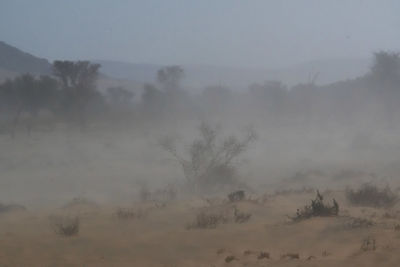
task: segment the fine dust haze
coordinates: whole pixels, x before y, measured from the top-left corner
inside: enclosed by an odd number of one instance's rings
[[[400,203],[400,33],[400,4],[396,1],[235,1],[180,1],[176,0],[122,1],[22,1],[0,0],[0,266],[346,266],[398,266],[400,262]]]

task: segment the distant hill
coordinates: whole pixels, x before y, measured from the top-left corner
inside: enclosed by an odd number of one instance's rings
[[[51,70],[51,65],[48,60],[31,55],[1,41],[0,42],[0,68],[4,71],[15,73],[21,73],[44,74],[49,74]]]
[[[316,84],[327,84],[342,80],[351,79],[365,74],[369,70],[370,60],[362,59],[332,59],[313,61],[281,69],[274,69],[227,67],[200,65],[183,65],[186,74],[184,81],[186,87],[190,90],[200,90],[207,86],[214,85],[221,85],[229,87],[235,90],[239,90],[247,88],[251,83],[262,83],[268,80],[279,80],[290,86],[295,84],[308,82],[311,78],[317,74]],[[102,74],[101,81],[99,87],[103,89],[109,86],[113,86],[120,85],[131,88],[135,91],[140,91],[143,83],[154,82],[156,79],[157,71],[164,66],[155,64],[138,64],[126,62],[99,60],[91,60],[102,65],[100,70]],[[42,74],[51,74],[51,65],[48,60],[34,56],[19,49],[0,41],[0,82],[7,78],[12,78],[21,73]]]

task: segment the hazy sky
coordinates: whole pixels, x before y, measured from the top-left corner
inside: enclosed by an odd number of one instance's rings
[[[283,66],[310,60],[340,57],[368,57],[371,52],[381,49],[390,50],[400,50],[400,0],[274,0],[90,0],[0,0],[0,39],[36,55],[52,59],[64,58],[69,59],[101,59],[120,60],[139,63],[183,64],[201,64],[264,67]]]

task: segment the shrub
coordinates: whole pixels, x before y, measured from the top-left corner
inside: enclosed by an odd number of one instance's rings
[[[141,210],[136,211],[131,209],[123,208],[119,208],[116,213],[117,218],[122,220],[139,219],[143,218],[145,215],[145,213]]]
[[[187,229],[199,228],[201,229],[214,228],[221,224],[226,224],[231,222],[236,223],[244,223],[250,220],[252,214],[248,213],[239,211],[236,206],[233,206],[233,213],[231,205],[223,205],[221,210],[219,206],[217,210],[210,210],[210,208],[207,210],[203,210],[197,214],[196,218],[194,222],[187,225]]]
[[[251,215],[250,213],[240,212],[235,206],[234,208],[234,222],[237,223],[244,223],[248,221],[251,217]]]
[[[53,220],[53,224],[55,233],[62,236],[67,237],[75,236],[79,233],[80,223],[79,218],[77,217],[72,218],[68,217],[54,217]]]
[[[233,192],[228,195],[228,198],[230,202],[234,202],[241,201],[245,199],[245,192],[243,190],[240,190]]]
[[[348,189],[346,192],[346,197],[349,202],[354,205],[366,206],[373,207],[390,207],[394,205],[398,200],[397,195],[391,191],[389,187],[385,187],[384,189],[380,189],[376,186],[369,184],[364,184],[357,190]]]
[[[362,241],[361,250],[364,251],[375,251],[376,249],[376,242],[375,238],[369,236]]]
[[[268,259],[270,258],[270,254],[267,252],[260,252],[257,257],[258,260],[264,259]]]
[[[292,221],[297,221],[310,218],[312,217],[337,216],[339,211],[339,206],[335,199],[333,199],[333,204],[332,206],[328,205],[323,202],[323,196],[317,190],[317,195],[315,199],[311,201],[311,205],[307,205],[302,209],[298,209],[296,215],[290,219],[294,220]]]
[[[232,255],[230,255],[225,258],[225,262],[228,263],[233,262],[231,261],[236,260],[236,257]]]
[[[208,229],[217,227],[217,225],[222,224],[227,224],[229,220],[226,215],[221,212],[219,213],[208,213],[204,211],[198,213],[196,217],[195,221],[187,226],[187,229],[192,229],[196,228],[201,229]]]
[[[208,192],[212,189],[217,189],[223,186],[236,184],[236,169],[233,161],[240,156],[248,148],[249,144],[255,140],[256,136],[251,129],[245,137],[241,140],[235,136],[229,136],[220,139],[218,129],[210,126],[203,122],[199,127],[200,137],[192,142],[189,148],[189,154],[187,158],[183,157],[179,154],[172,138],[166,137],[160,140],[160,144],[164,150],[168,152],[179,161],[189,185],[195,190],[204,190]]]

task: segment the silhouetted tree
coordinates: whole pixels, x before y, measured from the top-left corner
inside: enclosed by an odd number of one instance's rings
[[[29,74],[25,74],[15,78],[14,80],[8,80],[2,85],[0,89],[3,101],[3,107],[5,107],[9,113],[12,112],[14,113],[11,133],[14,137],[15,130],[20,118],[21,114],[25,112],[30,114],[30,120],[27,126],[28,133],[30,133],[33,122],[41,109],[46,109],[51,110],[56,101],[57,91],[57,80],[47,76],[42,76],[38,79]]]
[[[100,65],[98,64],[93,64],[88,61],[55,61],[53,64],[53,72],[55,76],[59,78],[62,84],[63,96],[64,101],[63,102],[65,109],[72,118],[77,119],[82,129],[86,124],[86,116],[85,114],[87,105],[92,98],[98,95],[96,89],[96,82],[98,77]]]
[[[14,88],[14,85],[13,80],[7,79],[5,82],[0,85],[0,107],[4,114],[5,113],[10,111],[10,109],[15,108],[17,100]]]
[[[159,70],[157,74],[157,81],[162,85],[165,92],[170,93],[177,91],[181,88],[181,81],[184,76],[184,70],[179,66],[168,66]]]
[[[398,86],[400,82],[400,53],[390,52],[381,51],[374,53],[374,62],[371,68],[371,77],[381,84],[387,85],[392,87],[393,85]]]
[[[395,117],[396,112],[400,111],[399,110],[400,92],[400,54],[395,52],[389,52],[382,51],[374,53],[374,62],[371,68],[369,77],[371,82],[370,81],[370,86],[372,86],[372,90],[377,98],[382,100],[385,108],[386,119],[389,123],[389,125],[393,125],[393,121]]]

